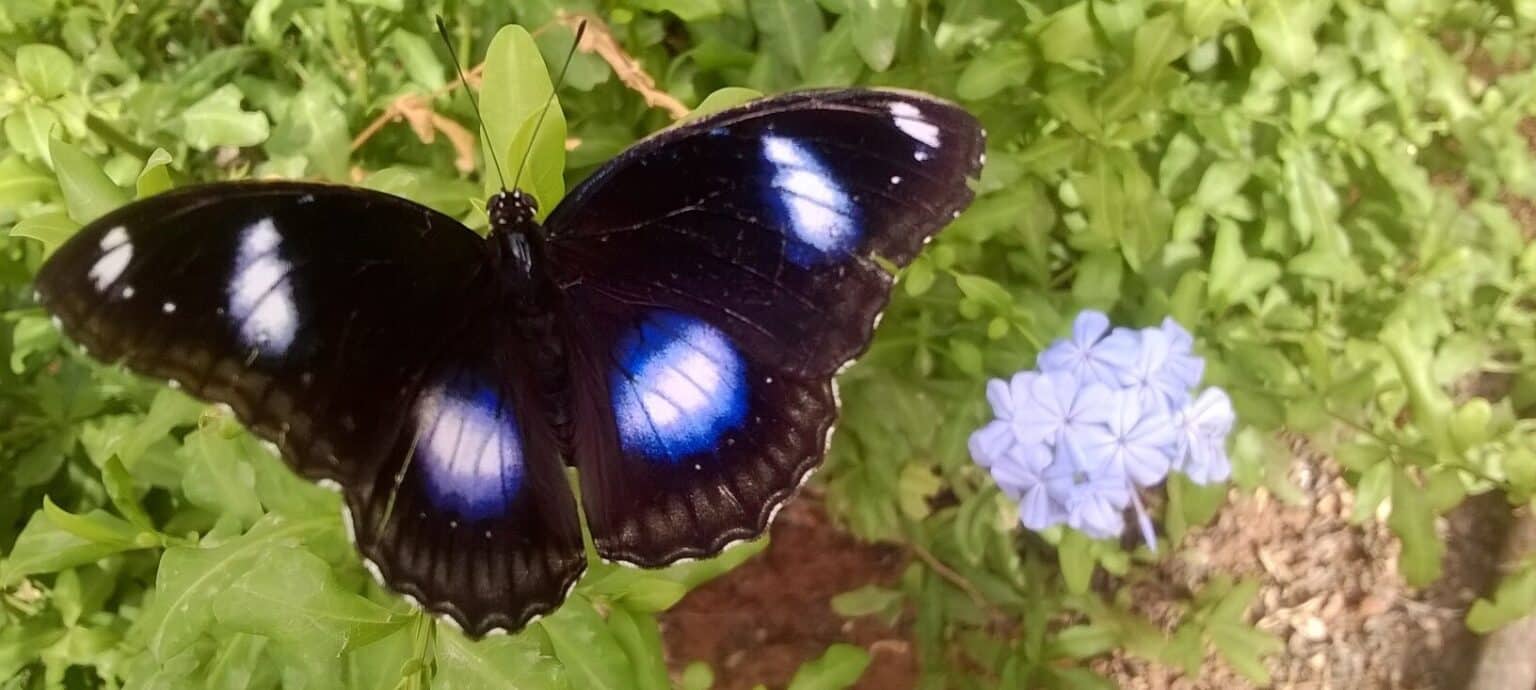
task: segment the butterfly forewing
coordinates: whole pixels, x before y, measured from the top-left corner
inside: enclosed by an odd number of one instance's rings
[[[578,352],[576,461],[582,472],[584,501],[598,551],[605,556],[649,566],[714,553],[731,540],[761,534],[773,512],[821,459],[835,411],[830,377],[866,347],[893,280],[874,257],[902,266],[972,198],[969,180],[980,167],[984,137],[976,120],[955,106],[923,96],[885,91],[843,90],[792,94],[753,103],[674,128],[640,143],[581,184],[548,218],[550,273],[566,299],[568,337]]]
[[[501,295],[487,243],[456,221],[412,202],[367,190],[312,184],[232,183],[189,188],[135,203],[93,222],[64,244],[37,276],[38,293],[69,335],[99,358],[182,384],[193,396],[229,404],[244,423],[280,447],[286,460],[307,478],[333,480],[344,487],[361,549],[394,586],[479,633],[492,627],[520,628],[529,616],[555,607],[584,564],[574,508],[545,416],[519,394],[518,377],[526,375],[515,340],[488,325],[499,323]]]

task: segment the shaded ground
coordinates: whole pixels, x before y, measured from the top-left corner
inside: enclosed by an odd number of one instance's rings
[[[856,688],[863,690],[900,690],[915,686],[917,671],[916,653],[907,630],[892,629],[869,616],[847,621],[832,610],[829,602],[833,596],[870,584],[893,585],[907,562],[897,546],[863,544],[831,525],[817,497],[806,491],[787,505],[774,523],[769,549],[729,574],[695,590],[662,617],[662,630],[667,641],[670,667],[677,672],[693,661],[705,661],[715,670],[717,690],[748,690],[761,682],[771,688],[783,687],[803,662],[819,657],[829,645],[840,642],[855,644],[871,651],[874,658]]]

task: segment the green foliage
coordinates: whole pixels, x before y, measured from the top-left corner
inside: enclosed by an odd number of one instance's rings
[[[833,602],[841,616],[913,617],[926,687],[1108,688],[1085,662],[1114,649],[1189,671],[1223,662],[1262,684],[1275,641],[1246,623],[1255,585],[1214,580],[1192,594],[1169,630],[1136,616],[1124,586],[1219,510],[1225,490],[1173,481],[1159,517],[1166,536],[1157,555],[1059,530],[1021,536],[1014,507],[967,458],[966,437],[984,419],[983,380],[1025,368],[1081,307],[1108,309],[1118,323],[1151,324],[1169,313],[1195,332],[1210,382],[1229,390],[1244,426],[1233,437],[1234,484],[1291,498],[1283,430],[1338,458],[1359,487],[1354,520],[1385,519],[1403,541],[1402,572],[1416,585],[1438,578],[1443,550],[1434,521],[1469,495],[1498,490],[1518,504],[1536,496],[1536,397],[1536,252],[1502,200],[1536,196],[1536,168],[1515,124],[1534,113],[1532,72],[1469,73],[1466,63],[1530,64],[1536,18],[1530,2],[1310,0],[693,0],[682,3],[624,0],[600,5],[609,31],[666,94],[706,112],[783,89],[863,83],[919,89],[961,101],[987,124],[990,150],[975,204],[908,269],[870,354],[842,378],[845,413],[823,481],[832,511],[861,537],[907,541],[916,559],[896,586],[851,591]],[[93,4],[0,0],[0,230],[0,676],[16,687],[662,688],[709,688],[715,673],[696,663],[674,680],[665,673],[655,614],[762,548],[751,544],[707,562],[647,573],[596,563],[565,607],[519,635],[471,643],[373,585],[344,536],[336,496],[298,479],[223,413],[90,360],[64,341],[32,299],[28,281],[45,255],[79,226],[122,203],[195,180],[280,176],[351,181],[410,197],[483,227],[483,194],[500,180],[482,159],[478,179],[466,176],[449,130],[428,141],[403,123],[352,141],[402,96],[436,94],[454,79],[431,18],[442,12],[464,60],[486,60],[481,103],[504,175],[521,175],[547,213],[567,187],[637,138],[671,123],[596,55],[578,54],[542,127],[533,123],[551,91],[549,63],[562,58],[573,40],[551,4],[418,0],[230,0],[189,13],[184,3]],[[1467,624],[1482,632],[1536,608],[1529,563],[1473,608]],[[871,661],[863,650],[836,645],[794,677],[794,688],[847,687]],[[462,89],[423,101],[487,156]],[[1509,381],[1509,397],[1473,394],[1490,375]]]

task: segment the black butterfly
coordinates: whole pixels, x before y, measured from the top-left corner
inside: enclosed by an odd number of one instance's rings
[[[983,154],[983,133],[972,116],[951,104],[912,93],[857,89],[796,93],[754,102],[666,130],[634,146],[582,183],[538,226],[532,199],[514,189],[490,199],[491,234],[483,239],[456,220],[404,199],[365,189],[306,183],[226,183],[186,188],[133,203],[94,221],[64,244],[42,268],[35,286],[68,335],[99,358],[178,383],[200,398],[228,404],[255,433],[274,442],[297,473],[341,486],[359,550],[383,582],[479,636],[497,628],[512,631],[558,606],[586,566],[575,502],[562,468],[573,461],[598,554],[648,568],[717,553],[734,541],[756,537],[822,458],[838,407],[832,376],[866,347],[893,280],[873,256],[903,266],[968,203]]]

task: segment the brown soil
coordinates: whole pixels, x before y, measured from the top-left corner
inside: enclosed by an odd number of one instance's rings
[[[1253,496],[1234,491],[1213,524],[1188,535],[1175,557],[1161,562],[1148,581],[1135,585],[1138,613],[1167,626],[1177,620],[1177,604],[1215,575],[1256,578],[1261,582],[1259,601],[1249,613],[1258,626],[1285,641],[1285,650],[1267,663],[1276,688],[1362,688],[1404,690],[1461,689],[1476,658],[1478,640],[1462,623],[1469,604],[1495,580],[1498,557],[1510,513],[1507,503],[1494,494],[1471,498],[1436,524],[1446,546],[1444,576],[1428,589],[1407,588],[1396,568],[1400,544],[1379,518],[1355,526],[1349,522],[1354,494],[1333,461],[1298,453],[1290,474],[1307,504],[1287,506],[1262,490]],[[1124,688],[1218,689],[1256,687],[1223,664],[1208,658],[1200,678],[1187,678],[1177,671],[1118,654],[1095,663],[1095,668]]]
[[[832,643],[855,644],[870,651],[873,659],[855,688],[862,690],[901,690],[915,686],[919,669],[909,629],[889,627],[871,617],[845,620],[830,608],[831,597],[869,584],[894,585],[907,562],[897,546],[863,544],[831,524],[819,499],[808,491],[785,507],[773,526],[770,546],[760,555],[725,576],[695,590],[662,617],[662,630],[667,642],[670,666],[675,674],[694,661],[706,661],[715,672],[715,690],[748,690],[760,683],[774,689],[784,687],[803,662],[819,658]]]

